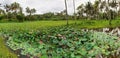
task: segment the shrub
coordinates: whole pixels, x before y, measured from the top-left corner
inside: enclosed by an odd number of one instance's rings
[[[23,22],[24,20],[24,15],[17,15],[17,18],[19,22]]]
[[[4,15],[0,15],[0,20],[4,19],[6,17]]]

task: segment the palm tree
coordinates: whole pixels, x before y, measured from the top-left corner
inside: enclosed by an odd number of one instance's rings
[[[20,4],[16,2],[12,3],[10,7],[11,7],[11,11],[15,11],[12,13],[15,15],[13,15],[15,18],[16,20],[16,16],[19,9],[20,12]]]
[[[30,14],[28,15],[29,19],[28,17],[29,21],[31,16],[31,11],[29,7],[26,8],[26,13]]]
[[[26,9],[26,13],[30,14],[29,15],[29,19],[30,19],[32,14],[36,12],[36,9],[32,8],[34,9],[30,9],[28,6]]]
[[[76,7],[75,4],[75,0],[73,0],[73,5],[74,9],[73,7],[74,11],[74,15],[75,23],[76,25],[76,16],[75,12],[76,14],[75,7]]]
[[[68,21],[68,15],[67,6],[67,2],[68,1],[64,0],[65,6],[65,10],[66,14],[67,26],[69,24]]]
[[[19,9],[19,14],[23,14],[23,10],[21,6]]]
[[[91,17],[93,14],[93,6],[91,2],[88,2],[85,6],[85,12],[87,16],[87,18],[88,20],[92,18]]]
[[[6,15],[5,14],[5,13],[3,9],[0,9],[0,14]]]
[[[111,27],[112,23],[111,24],[112,21],[112,17],[111,16],[112,10],[110,8],[110,0],[109,0],[107,1],[106,2],[106,8],[107,16],[109,20],[109,24]]]
[[[11,4],[11,9],[13,12],[14,10],[16,14],[18,12],[16,11],[20,9],[20,4],[16,2],[15,2]]]
[[[28,7],[26,7],[26,13],[30,14],[28,13],[30,13],[30,8]]]
[[[19,22],[23,22],[25,17],[24,16],[26,15],[24,15],[22,7],[20,7],[18,12],[17,15],[17,19]]]
[[[36,10],[37,9],[32,8],[34,9],[30,9],[28,6],[26,9],[26,13],[28,13],[30,17],[34,12],[35,14]]]
[[[5,12],[7,17],[7,19],[9,19],[8,16],[8,14],[11,8],[10,5],[6,4],[7,5],[4,5]]]
[[[114,0],[110,2],[109,5],[111,8],[116,9],[116,14],[117,12],[117,10],[118,4],[116,0]],[[113,16],[110,17],[116,18],[114,17],[115,13],[114,12]]]
[[[105,7],[106,3],[105,1],[100,1],[100,7],[101,13],[102,11]]]
[[[95,4],[93,5],[94,11],[94,18],[98,19],[99,17],[99,4],[100,2],[99,1],[95,1]]]
[[[31,10],[31,14],[36,13],[36,9],[34,8],[32,9]]]
[[[81,5],[77,7],[78,12],[77,13],[79,17],[79,18],[83,18],[84,10],[85,12],[84,5],[85,4],[81,4]]]
[[[118,16],[120,15],[120,2],[119,0],[119,5]]]
[[[2,14],[2,9],[0,9],[0,14]]]

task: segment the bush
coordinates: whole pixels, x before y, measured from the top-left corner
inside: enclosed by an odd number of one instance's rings
[[[24,15],[17,15],[17,18],[19,22],[23,22],[24,20]]]
[[[6,17],[4,15],[0,15],[0,20],[4,19]]]

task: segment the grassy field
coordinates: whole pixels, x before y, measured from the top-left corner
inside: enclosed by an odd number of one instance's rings
[[[66,23],[66,21],[35,21],[33,22],[29,22],[15,23],[0,23],[0,29],[9,30],[22,29],[24,30],[29,29],[31,30],[36,29],[49,27],[54,26],[59,26],[67,24]],[[73,21],[69,21],[70,24],[75,23]]]
[[[5,30],[18,30],[16,29],[25,30],[33,30],[38,29],[51,27],[58,26],[66,25],[66,21],[35,21],[33,22],[29,22],[15,23],[0,23],[0,29]],[[109,27],[119,27],[120,25],[120,20],[114,20],[112,21],[112,25],[111,26],[109,25],[109,21],[107,20],[79,20],[78,22],[77,20],[77,25],[73,25],[73,27],[78,28],[98,28]],[[70,25],[75,23],[75,21],[70,20],[69,23]]]
[[[1,36],[0,38],[0,58],[17,58],[17,55],[13,54],[5,45],[4,40]]]

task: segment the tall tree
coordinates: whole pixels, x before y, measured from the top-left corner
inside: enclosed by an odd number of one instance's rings
[[[8,14],[11,8],[10,5],[6,4],[5,6],[4,4],[4,7],[7,19],[9,19],[8,16]]]
[[[3,9],[0,9],[0,14],[6,15],[5,14],[5,13]]]
[[[93,4],[94,12],[93,10],[94,16],[93,14],[94,18],[99,19],[99,4],[100,2],[99,1],[95,1],[94,6]]]
[[[30,16],[30,8],[28,7],[26,7],[26,14],[27,12]]]
[[[65,6],[65,10],[66,14],[67,26],[69,24],[68,21],[68,13],[67,4],[67,0],[64,0]]]
[[[28,7],[26,9],[26,13],[28,13],[30,17],[34,12],[35,14],[36,10],[35,8],[31,9]]]
[[[76,11],[75,7],[76,8],[75,4],[75,0],[73,0],[73,5],[74,13],[75,25],[77,23],[76,20],[76,12],[75,9]]]
[[[19,9],[19,14],[23,14],[23,10],[21,6]]]
[[[15,2],[11,4],[11,10],[15,12],[16,14],[17,12],[20,8],[20,4],[16,2]]]
[[[35,13],[36,11],[36,9],[35,8],[31,9],[28,7],[26,9],[26,13],[30,14],[28,15],[30,20],[31,16],[31,15]]]
[[[32,14],[36,13],[36,9],[34,8],[32,9],[31,10],[31,14]]]
[[[12,3],[10,7],[11,7],[11,11],[13,11],[13,16],[16,20],[17,17],[18,10],[19,12],[20,10],[20,4],[16,2]]]
[[[93,6],[91,2],[88,2],[85,6],[85,12],[87,16],[87,18],[88,20],[92,18],[93,14]]]
[[[83,16],[85,10],[84,5],[85,4],[81,4],[81,5],[77,7],[78,12],[77,13],[78,17],[83,19],[84,14]]]
[[[120,0],[119,3],[118,1],[119,5],[118,16],[120,16]]]
[[[113,9],[111,14],[114,14],[110,17],[115,18],[114,16],[118,14],[117,13],[118,4],[116,0],[114,0],[110,2],[109,5],[111,8],[116,9],[114,12]]]

